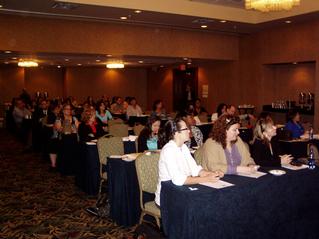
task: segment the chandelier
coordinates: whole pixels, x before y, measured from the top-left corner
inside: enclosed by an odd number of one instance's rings
[[[262,12],[276,11],[289,10],[293,7],[298,5],[300,4],[300,0],[245,0],[245,5],[246,9],[253,9],[258,10]]]
[[[124,68],[124,63],[118,62],[120,63],[109,63],[105,66],[108,68],[113,69],[117,69]]]
[[[38,63],[34,61],[24,60],[23,61],[19,61],[18,64],[19,67],[38,67]]]

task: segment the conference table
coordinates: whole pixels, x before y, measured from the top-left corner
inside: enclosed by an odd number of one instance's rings
[[[81,155],[79,159],[79,171],[76,177],[76,183],[78,187],[88,195],[97,195],[99,190],[100,176],[100,165],[98,151],[97,147],[96,142],[85,142],[87,143],[82,143],[80,149]],[[124,153],[127,154],[136,152],[136,146],[135,141],[123,140]]]
[[[275,238],[319,238],[319,172],[318,168],[314,170],[304,169],[296,171],[285,169],[286,174],[279,176],[268,174],[257,179],[233,175],[228,175],[221,179],[235,185],[220,189],[216,189],[202,185],[182,186],[176,186],[170,181],[162,182],[161,197],[161,214],[164,232],[169,239],[181,238],[185,239],[216,238],[232,238],[236,239],[245,238],[264,239]],[[268,172],[267,167],[261,170]]]

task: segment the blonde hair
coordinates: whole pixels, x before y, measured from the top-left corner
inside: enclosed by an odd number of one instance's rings
[[[266,119],[260,119],[256,122],[255,127],[253,133],[253,138],[252,143],[254,143],[256,139],[263,141],[265,144],[269,145],[270,142],[269,141],[267,137],[263,134],[265,131],[269,126],[273,126],[274,124],[273,120],[270,118]]]

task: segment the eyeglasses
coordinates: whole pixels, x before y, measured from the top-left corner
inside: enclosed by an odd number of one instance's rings
[[[182,128],[184,129],[180,129],[179,132],[184,131],[186,131],[190,129],[188,128]]]

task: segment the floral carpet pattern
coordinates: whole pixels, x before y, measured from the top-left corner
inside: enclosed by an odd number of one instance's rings
[[[88,214],[84,209],[95,205],[95,198],[88,197],[75,186],[74,177],[63,177],[58,173],[49,171],[49,164],[37,153],[24,151],[22,145],[13,137],[3,130],[0,130],[0,238],[13,239],[41,238],[50,239],[75,239],[79,238],[83,239],[100,238],[133,238],[134,228],[126,228],[120,227],[107,218],[101,219]]]

